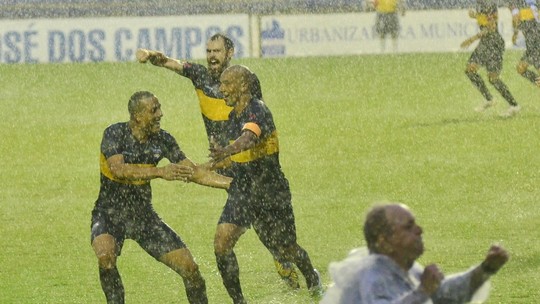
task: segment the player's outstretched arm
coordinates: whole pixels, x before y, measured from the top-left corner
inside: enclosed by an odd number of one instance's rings
[[[215,172],[210,170],[208,166],[201,165],[197,165],[190,160],[186,158],[177,164],[184,166],[188,166],[193,169],[193,173],[189,179],[191,181],[201,185],[211,187],[224,189],[228,189],[232,180],[232,178],[221,175]]]
[[[159,178],[171,181],[175,180],[188,181],[194,173],[193,168],[189,166],[180,164],[169,164],[163,167],[145,166],[141,166],[124,162],[124,158],[122,154],[114,155],[108,158],[107,161],[110,172],[115,179],[128,181],[141,180],[149,180]]]
[[[156,66],[163,67],[176,72],[183,72],[183,63],[179,60],[171,58],[167,56],[163,53],[159,51],[153,50],[143,49],[141,48],[136,51],[136,58],[139,63],[144,63],[149,62]]]

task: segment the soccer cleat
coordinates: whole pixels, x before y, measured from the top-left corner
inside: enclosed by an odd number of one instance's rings
[[[324,295],[324,289],[322,285],[322,281],[321,276],[318,270],[316,269],[314,269],[315,274],[316,273],[318,280],[318,281],[317,285],[313,286],[310,288],[309,289],[310,296],[318,300],[322,299]]]
[[[519,105],[515,105],[517,106],[510,106],[505,112],[501,113],[501,115],[500,116],[504,118],[509,118],[516,115],[516,114],[520,112],[521,108]]]
[[[288,262],[282,263],[276,260],[274,260],[275,266],[277,270],[278,273],[284,282],[290,287],[294,289],[296,289],[300,288],[299,279],[298,274],[295,267],[292,263]]]
[[[486,101],[484,102],[480,105],[475,108],[475,111],[478,112],[483,112],[488,109],[494,106],[496,103],[496,102],[492,100],[490,101]]]

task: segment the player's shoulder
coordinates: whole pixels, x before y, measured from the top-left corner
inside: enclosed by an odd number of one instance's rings
[[[107,127],[106,128],[104,132],[107,133],[118,134],[126,132],[129,128],[128,126],[128,122],[119,122],[111,124]]]
[[[174,136],[167,131],[162,129],[158,132],[158,136],[160,139],[168,142],[173,141],[175,142],[176,140]]]

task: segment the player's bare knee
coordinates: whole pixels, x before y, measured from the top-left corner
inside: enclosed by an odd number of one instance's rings
[[[227,254],[230,252],[231,248],[230,248],[225,240],[217,239],[214,242],[214,252],[216,256],[222,256]]]
[[[110,252],[102,252],[100,253],[96,253],[97,258],[99,267],[103,269],[111,269],[115,267],[116,265],[116,256],[114,253]]]
[[[521,75],[522,75],[526,72],[527,68],[528,67],[522,64],[518,64],[516,67],[517,73]]]
[[[496,75],[492,74],[488,76],[489,80],[489,81],[491,84],[495,84],[499,79],[499,75]]]
[[[184,271],[186,276],[195,278],[200,276],[199,268],[198,264],[194,261],[188,261],[184,263],[183,268]]]

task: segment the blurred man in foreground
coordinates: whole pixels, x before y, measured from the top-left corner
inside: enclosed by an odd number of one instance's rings
[[[415,261],[425,252],[422,237],[423,232],[408,207],[402,204],[387,204],[374,207],[367,215],[364,225],[364,236],[367,243],[368,253],[363,253],[359,250],[352,251],[347,259],[330,265],[330,271],[334,284],[330,287],[321,303],[326,304],[353,304],[399,303],[422,304],[429,300],[435,303],[467,303],[486,281],[500,269],[509,259],[508,253],[500,246],[491,246],[483,262],[462,273],[445,278],[437,265],[433,264],[423,267]]]

